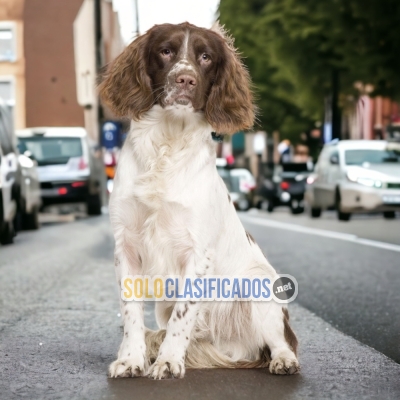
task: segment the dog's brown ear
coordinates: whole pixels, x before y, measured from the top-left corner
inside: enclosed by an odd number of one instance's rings
[[[99,93],[104,102],[108,105],[117,116],[127,116],[132,118],[138,120],[144,112],[148,111],[152,106],[154,101],[150,78],[146,71],[146,50],[148,39],[148,35],[146,34],[139,37],[135,40],[110,64],[102,78],[99,87]]]
[[[212,28],[219,40],[224,41],[224,58],[217,72],[217,75],[206,104],[205,115],[208,121],[216,132],[232,134],[238,131],[249,129],[253,126],[255,115],[255,107],[253,103],[253,95],[251,89],[251,82],[249,74],[242,62],[233,45],[233,41],[219,25]]]

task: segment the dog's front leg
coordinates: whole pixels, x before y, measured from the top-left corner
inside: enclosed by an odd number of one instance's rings
[[[154,379],[177,378],[183,378],[185,373],[185,357],[187,348],[189,344],[192,330],[195,324],[200,304],[199,302],[186,301],[176,303],[167,326],[165,339],[161,345],[156,362],[150,367],[149,376]]]
[[[191,333],[196,321],[200,305],[200,301],[177,301],[175,305],[167,325],[165,338],[160,347],[157,359],[153,365],[149,368],[149,377],[156,379],[175,378],[183,378],[185,373],[185,361],[186,351],[190,343]],[[193,256],[186,270],[187,276],[200,276],[204,274],[205,268],[198,264],[196,269]]]
[[[143,303],[137,301],[127,302],[121,300],[121,314],[123,318],[124,330],[123,338],[118,353],[117,359],[109,366],[109,375],[114,378],[123,377],[133,377],[145,375],[147,366],[145,355],[146,354]],[[138,257],[127,256],[118,245],[118,241],[116,241],[115,263],[117,279],[121,289],[121,280],[124,276],[137,274],[140,269]]]

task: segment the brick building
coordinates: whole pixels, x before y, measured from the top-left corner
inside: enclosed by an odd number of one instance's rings
[[[343,137],[350,139],[365,139],[369,140],[380,139],[387,139],[391,137],[391,132],[393,127],[399,125],[400,121],[400,107],[398,103],[388,98],[380,97],[371,98],[366,93],[357,99],[348,102],[343,118]]]
[[[21,106],[25,101],[25,61],[23,37],[24,27],[23,20],[24,4],[24,0],[0,0],[0,96],[13,110],[15,123],[17,127],[24,127],[26,118],[25,113],[25,106]]]
[[[98,139],[98,104],[95,88],[96,73],[99,66],[110,61],[122,50],[123,44],[120,33],[117,15],[113,10],[111,0],[0,0],[0,95],[13,110],[15,127],[20,128],[38,126],[85,126],[94,140]],[[84,85],[89,95],[83,103],[82,96],[78,95]]]

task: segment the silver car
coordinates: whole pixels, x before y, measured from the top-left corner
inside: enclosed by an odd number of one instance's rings
[[[5,103],[0,100],[0,244],[8,244],[12,243],[15,235],[18,230],[22,228],[27,229],[39,229],[38,213],[41,203],[36,165],[33,161],[22,155],[18,154],[16,143],[17,142],[13,126],[11,113]]]
[[[39,179],[36,162],[24,155],[20,154],[18,156],[18,162],[20,166],[22,175],[20,187],[21,195],[20,199],[21,217],[21,228],[29,230],[35,230],[39,228],[39,211],[42,205]]]
[[[87,211],[89,215],[101,215],[102,197],[102,191],[105,186],[105,176],[101,153],[95,146],[90,145],[86,130],[80,127],[40,127],[38,128],[29,128],[17,131],[20,152],[36,161],[38,165],[38,170],[43,206],[58,204],[83,202],[87,204]]]
[[[319,217],[323,209],[336,208],[338,220],[348,221],[352,213],[361,212],[383,212],[384,217],[388,219],[396,218],[396,211],[400,210],[400,144],[395,142],[362,140],[358,141],[352,140],[338,141],[325,145],[320,155],[315,168],[315,173],[308,178],[305,198],[313,218]]]

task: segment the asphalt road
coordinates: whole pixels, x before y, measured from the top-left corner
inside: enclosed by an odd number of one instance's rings
[[[400,244],[389,250],[384,248],[385,242],[395,243],[400,241],[400,220],[384,220],[381,216],[361,217],[348,223],[343,223],[332,219],[332,214],[320,220],[313,220],[304,215],[297,219],[284,211],[280,211],[272,214],[260,213],[242,214],[242,220],[246,227],[257,239],[258,243],[274,267],[281,273],[289,273],[297,278],[299,285],[298,303],[330,323],[343,332],[378,350],[400,364]],[[320,229],[344,233],[335,237],[321,236]],[[371,238],[381,239],[378,243]]]
[[[356,242],[351,237],[338,239],[294,230],[287,226],[265,226],[262,221],[301,225],[300,220],[286,219],[286,214],[269,216],[250,213],[240,215],[247,229],[252,233],[278,271],[293,274],[299,282],[299,295],[295,303],[290,306],[292,322],[300,341],[301,375],[288,377],[274,376],[263,370],[189,370],[183,380],[153,381],[146,378],[113,380],[106,377],[107,366],[115,357],[121,337],[118,295],[112,262],[113,244],[107,216],[70,222],[71,218],[62,217],[63,223],[49,222],[37,232],[24,232],[17,237],[14,245],[0,248],[0,400],[24,398],[33,399],[240,399],[275,398],[296,399],[312,398],[379,399],[400,399],[400,365],[384,355],[399,360],[399,312],[395,310],[399,302],[399,252]],[[150,304],[146,312],[147,325],[154,326],[154,318]],[[374,224],[366,224],[365,231],[374,229]]]
[[[350,222],[339,221],[336,216],[336,212],[332,211],[323,211],[321,218],[311,218],[305,213],[297,215],[292,215],[287,207],[278,207],[273,213],[268,213],[260,211],[254,209],[250,210],[249,214],[267,217],[269,219],[274,221],[285,222],[305,227],[328,230],[330,231],[356,235],[366,239],[400,245],[400,213],[397,213],[397,219],[389,220],[385,220],[381,213],[371,214],[352,214]]]

